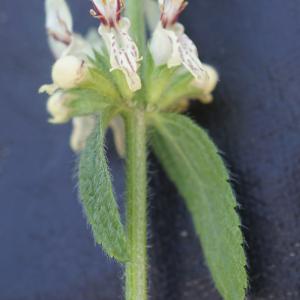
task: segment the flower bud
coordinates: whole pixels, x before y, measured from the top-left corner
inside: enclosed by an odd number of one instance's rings
[[[65,56],[56,61],[57,62],[53,65],[52,72],[52,78],[54,83],[58,86],[63,89],[69,89],[74,87],[78,85],[85,77],[87,73],[87,67],[85,61],[74,56]]]
[[[71,117],[71,113],[70,109],[66,105],[70,98],[68,95],[64,94],[61,92],[56,92],[48,99],[47,106],[47,111],[51,114],[52,118],[49,119],[49,122],[55,124],[60,124],[65,123],[69,121]]]

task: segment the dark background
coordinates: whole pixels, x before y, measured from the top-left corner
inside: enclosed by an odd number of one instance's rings
[[[216,101],[210,106],[194,104],[189,114],[207,129],[223,152],[235,179],[234,183],[240,204],[243,227],[247,242],[251,291],[250,300],[268,299],[287,300],[300,299],[300,181],[300,96],[300,0],[199,0],[191,2],[183,17],[189,34],[198,45],[203,60],[216,66],[221,75],[221,81],[215,94]],[[0,5],[0,243],[0,300],[113,300],[122,298],[121,269],[113,262],[108,260],[99,248],[95,246],[77,198],[74,175],[75,158],[68,146],[70,126],[53,126],[46,123],[45,96],[36,95],[39,85],[50,81],[50,68],[52,61],[44,30],[43,1],[1,0]],[[149,240],[151,260],[151,300],[172,300],[219,299],[215,291],[200,253],[200,248],[187,213],[172,184],[168,181],[151,154],[150,170],[151,176],[151,196],[149,208],[150,228]],[[76,30],[84,31],[97,23],[88,16],[89,1],[82,0],[71,3]],[[118,159],[109,138],[109,153],[116,188],[121,197],[123,192],[122,162]]]

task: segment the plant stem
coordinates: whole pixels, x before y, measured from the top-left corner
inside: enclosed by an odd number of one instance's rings
[[[144,8],[144,0],[127,0],[126,3],[126,13],[129,18],[131,22],[131,31],[139,49],[142,53],[144,53],[146,37],[145,27]]]
[[[147,300],[147,222],[147,168],[146,161],[147,157],[146,148],[146,133],[145,114],[143,111],[135,110],[130,112],[125,116],[127,139],[127,160],[126,164],[127,180],[127,237],[130,262],[126,264],[126,300]]]

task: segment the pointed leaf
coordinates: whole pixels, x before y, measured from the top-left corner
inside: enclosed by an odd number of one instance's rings
[[[247,288],[246,259],[243,247],[243,238],[240,228],[240,220],[235,209],[237,204],[229,183],[229,176],[222,160],[219,155],[216,147],[206,133],[191,120],[185,116],[174,114],[163,114],[155,116],[152,137],[152,145],[154,150],[172,181],[174,182],[183,197],[192,216],[196,231],[200,238],[206,260],[217,288],[225,300],[243,300],[245,296],[245,289]]]
[[[103,122],[99,121],[99,124],[89,138],[86,146],[80,158],[79,169],[79,190],[81,199],[88,221],[92,228],[93,234],[96,242],[101,245],[106,253],[110,256],[121,262],[127,261],[127,249],[125,232],[121,220],[117,203],[114,196],[110,174],[105,156],[104,141],[104,131],[102,127]]]

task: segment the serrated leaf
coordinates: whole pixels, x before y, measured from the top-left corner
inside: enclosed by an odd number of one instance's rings
[[[237,205],[233,192],[228,182],[229,178],[228,172],[215,146],[204,130],[199,127],[191,120],[185,116],[174,114],[161,114],[154,117],[154,126],[151,139],[153,148],[169,176],[176,185],[185,200],[192,217],[196,231],[200,238],[204,254],[213,279],[218,290],[225,300],[244,300],[247,286],[246,259],[243,247],[243,238],[240,228],[240,219],[235,209]]]
[[[93,233],[96,242],[101,245],[105,252],[110,256],[121,262],[125,262],[128,260],[126,238],[124,228],[122,224],[117,203],[113,191],[110,173],[108,167],[105,155],[104,144],[104,129],[100,120],[99,124],[89,138],[86,146],[80,158],[79,167],[79,190],[80,196],[88,222],[91,226]]]

